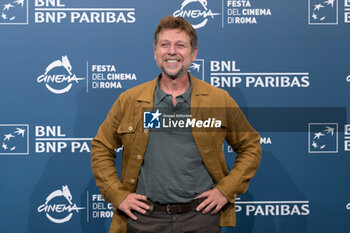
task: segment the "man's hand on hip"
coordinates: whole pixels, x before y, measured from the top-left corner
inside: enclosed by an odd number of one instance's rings
[[[146,196],[134,193],[130,193],[123,202],[122,201],[118,208],[118,209],[122,210],[124,213],[128,215],[131,219],[136,220],[137,220],[137,217],[130,211],[132,210],[136,211],[140,213],[145,214],[149,209],[149,205],[141,201],[147,201],[147,197]]]
[[[207,198],[195,209],[198,211],[202,211],[203,214],[205,214],[211,211],[211,214],[215,214],[219,212],[221,209],[228,201],[218,188],[214,187],[214,188],[203,193],[195,198],[195,199],[202,198]]]

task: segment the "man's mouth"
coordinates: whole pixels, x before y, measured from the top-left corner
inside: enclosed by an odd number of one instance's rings
[[[166,60],[166,62],[171,63],[175,63],[179,62],[179,60],[173,59],[168,59],[170,60]]]

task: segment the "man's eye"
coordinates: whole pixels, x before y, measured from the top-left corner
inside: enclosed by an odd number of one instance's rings
[[[183,44],[177,44],[179,45],[177,46],[182,48],[186,46]]]

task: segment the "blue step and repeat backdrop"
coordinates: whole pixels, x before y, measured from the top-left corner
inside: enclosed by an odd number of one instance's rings
[[[159,71],[153,59],[153,33],[160,18],[166,15],[183,16],[197,29],[199,40],[199,51],[197,59],[190,67],[191,73],[214,86],[226,89],[243,109],[251,123],[260,132],[263,155],[261,166],[247,193],[236,199],[237,228],[223,228],[221,232],[272,233],[345,233],[350,231],[350,124],[349,114],[350,68],[350,0],[342,0],[263,0],[177,0],[173,1],[109,0],[74,0],[0,0],[0,101],[0,182],[1,186],[0,211],[0,233],[48,233],[52,232],[93,233],[107,233],[113,212],[112,206],[103,200],[93,178],[90,165],[90,142],[114,101],[123,91],[155,78]],[[226,154],[228,166],[232,167],[235,155],[231,147],[226,144],[222,146]],[[117,160],[118,164],[123,153],[119,150]]]

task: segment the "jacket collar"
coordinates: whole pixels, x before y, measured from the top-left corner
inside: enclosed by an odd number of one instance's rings
[[[156,88],[157,82],[157,78],[154,79],[147,83],[149,85],[143,85],[143,87],[141,91],[139,97],[138,95],[137,101],[144,102],[153,103],[154,93]]]
[[[190,74],[190,79],[191,77],[193,87],[192,92],[192,94],[197,96],[200,95],[208,95],[209,93],[206,86],[205,85],[202,81],[196,78]]]
[[[156,90],[158,75],[157,77],[148,83],[148,85],[144,85],[144,86],[139,96],[138,95],[137,101],[152,103],[153,103],[155,88]],[[193,95],[198,96],[203,95],[207,95],[209,94],[207,88],[206,88],[204,83],[201,82],[201,81],[190,74],[188,75],[190,76],[192,83],[193,87],[192,88],[192,97]]]

